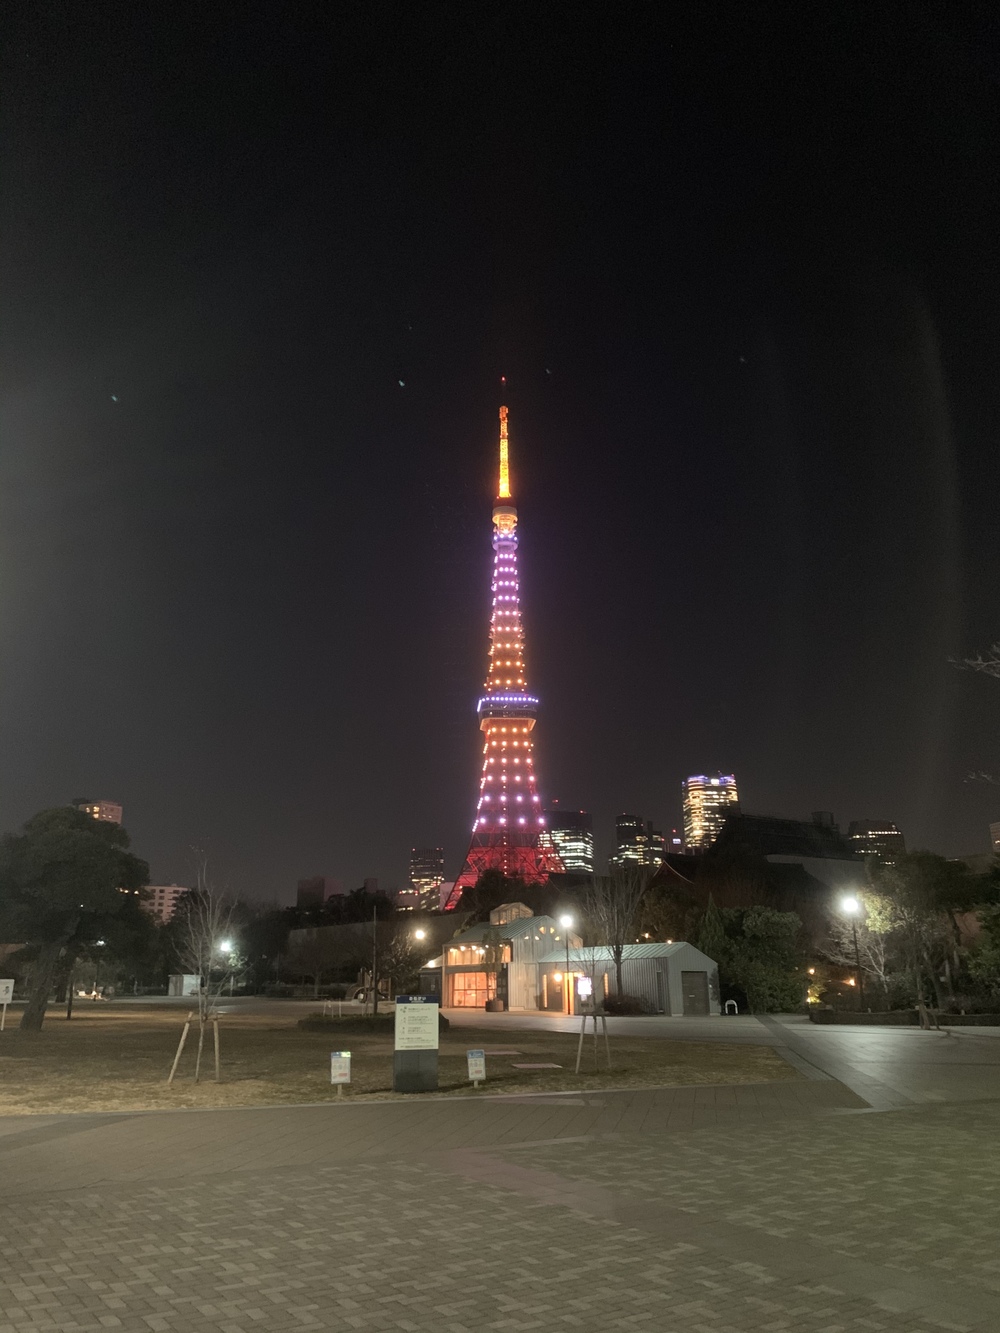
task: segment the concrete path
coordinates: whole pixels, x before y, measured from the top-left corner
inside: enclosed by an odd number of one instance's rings
[[[657,1333],[906,1333],[942,1329],[985,1333],[1000,1326],[1000,1041],[893,1030],[820,1029],[782,1020],[738,1020],[725,1039],[766,1041],[803,1070],[802,1080],[735,1088],[699,1088],[293,1108],[0,1118],[0,1332],[243,1333],[292,1329],[472,1333],[481,1330],[653,1330]],[[650,1020],[690,1026],[685,1039],[703,1039],[694,1020]]]

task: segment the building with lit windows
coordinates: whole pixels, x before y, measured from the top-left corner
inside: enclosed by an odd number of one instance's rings
[[[663,864],[666,847],[666,841],[663,834],[653,828],[652,823],[634,815],[620,814],[615,821],[616,850],[610,859],[610,865],[618,867],[630,866],[655,867]]]
[[[77,809],[99,821],[112,822],[121,825],[123,816],[123,808],[121,804],[113,801],[88,798],[77,798],[71,804]]]
[[[851,821],[848,830],[848,841],[857,853],[891,863],[894,857],[906,852],[904,834],[891,821]]]
[[[438,910],[440,905],[440,889],[445,880],[445,860],[443,847],[417,847],[411,849],[409,868],[409,888],[397,897],[397,905],[413,906],[431,910]],[[405,904],[399,901],[405,895]]]
[[[682,782],[683,824],[686,851],[690,853],[704,851],[714,843],[727,817],[739,812],[739,799],[735,775],[718,773],[712,776],[698,775],[689,777]]]
[[[534,765],[534,731],[539,700],[528,689],[519,593],[517,509],[513,505],[510,479],[507,407],[500,407],[499,483],[492,513],[494,550],[487,677],[477,707],[483,739],[482,765],[478,799],[469,850],[446,906],[455,909],[465,888],[474,885],[487,869],[531,883],[541,883],[564,868],[553,848],[542,844],[538,835],[546,828]]]
[[[541,1009],[539,960],[556,948],[578,949],[583,941],[571,928],[566,934],[554,918],[546,915],[535,916],[524,903],[507,903],[491,911],[489,923],[481,923],[459,933],[445,943],[443,955],[421,971],[421,988],[442,993],[442,1007],[484,1008],[487,1000],[497,999],[508,1009]],[[495,946],[490,940],[499,940],[501,955],[496,961],[497,973],[487,972],[485,965],[487,949]]]
[[[551,847],[558,856],[565,871],[592,874],[594,870],[594,847],[593,818],[588,812],[563,809],[554,801],[545,812],[546,826],[539,835],[541,844]]]

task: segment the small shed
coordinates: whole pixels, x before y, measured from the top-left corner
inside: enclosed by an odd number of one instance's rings
[[[720,1014],[718,967],[713,960],[689,943],[679,941],[668,944],[645,942],[624,946],[622,964],[623,993],[642,1002],[650,1012],[676,1016],[706,1016]],[[572,1008],[578,1013],[582,994],[591,989],[596,999],[616,994],[616,970],[611,949],[605,946],[569,950],[569,970],[572,980]],[[538,960],[543,1009],[563,1010],[566,1002],[566,951],[553,950]]]
[[[201,978],[195,974],[170,974],[168,980],[168,995],[175,997],[188,997],[197,996],[200,990]]]

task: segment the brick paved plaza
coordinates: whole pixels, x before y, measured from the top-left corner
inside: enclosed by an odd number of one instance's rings
[[[751,1087],[691,1088],[530,1098],[60,1117],[0,1119],[0,1333],[118,1329],[147,1333],[239,1333],[270,1329],[403,1330],[655,1329],[660,1333],[994,1330],[1000,1327],[1000,1153],[1000,1040],[927,1034],[823,1033],[764,1022],[757,1037],[779,1047],[804,1072],[801,1081]]]

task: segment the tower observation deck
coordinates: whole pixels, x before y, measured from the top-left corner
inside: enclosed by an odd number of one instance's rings
[[[469,851],[446,907],[455,908],[464,888],[475,884],[482,873],[492,868],[507,876],[520,876],[527,882],[542,882],[563,867],[555,851],[539,844],[539,834],[546,827],[534,764],[534,731],[539,701],[528,689],[519,596],[517,512],[511,500],[507,407],[500,407],[499,483],[492,516],[494,553],[487,677],[477,708],[484,743],[478,802]]]

